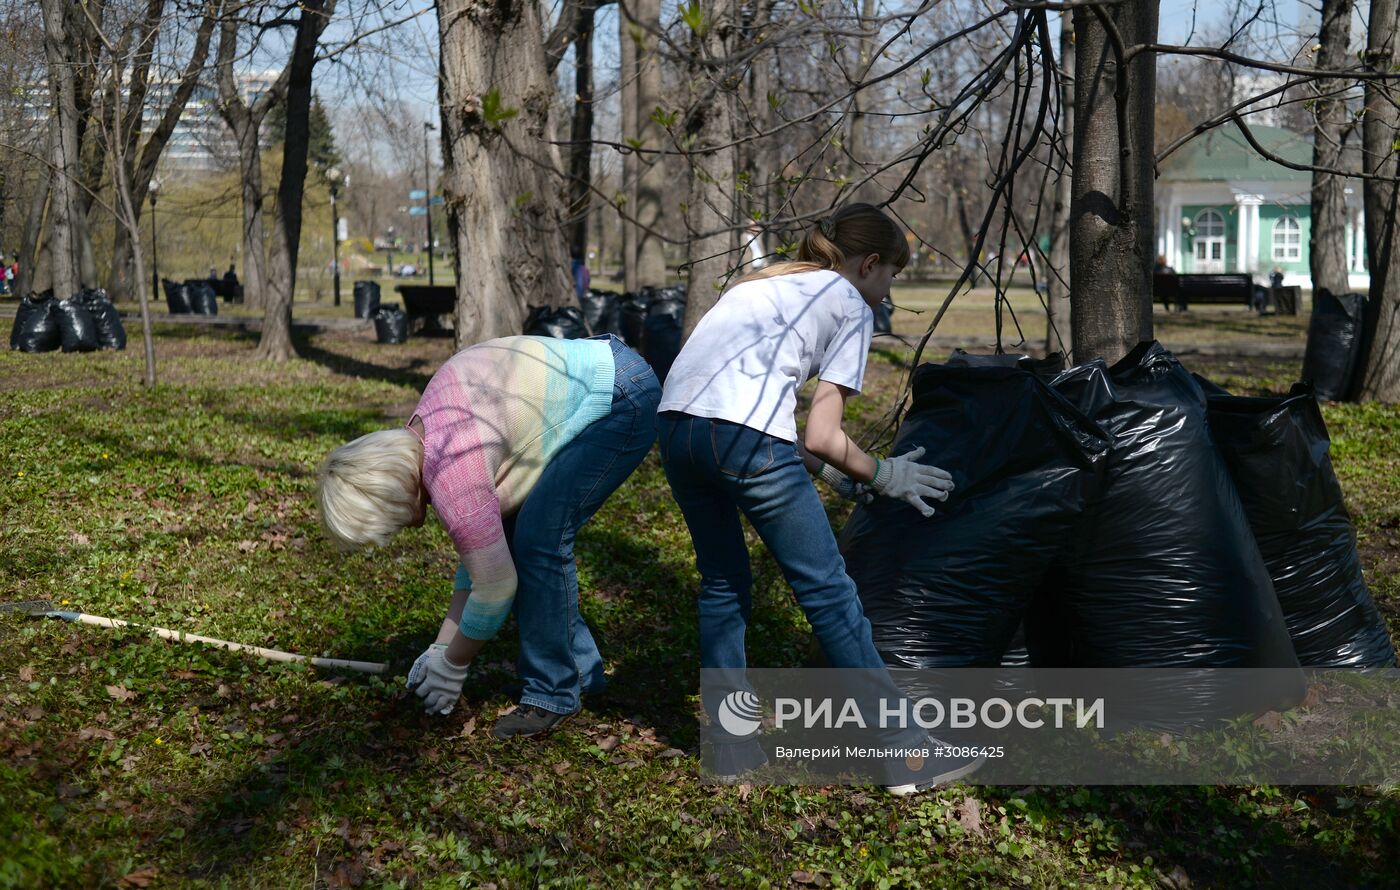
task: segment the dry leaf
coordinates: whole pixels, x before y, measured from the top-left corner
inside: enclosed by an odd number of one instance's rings
[[[984,830],[981,821],[981,809],[980,802],[975,798],[967,796],[954,811],[958,822],[967,832],[982,837]]]
[[[73,543],[80,546],[85,546],[89,544],[90,540],[87,535],[80,533],[76,533],[72,535]]]
[[[24,682],[31,682],[34,678],[34,673],[32,667],[24,666],[19,669],[18,674],[20,680]]]
[[[193,679],[198,676],[195,671],[184,669],[179,669],[171,672],[172,676],[178,679],[187,680]]]
[[[753,785],[745,783],[737,786],[737,790],[741,800],[746,802],[752,791]]]
[[[1280,713],[1276,711],[1267,711],[1253,721],[1253,725],[1269,731],[1276,732],[1282,728],[1282,722]]]
[[[144,888],[149,886],[159,873],[158,869],[152,866],[134,871],[122,877],[119,882],[120,887]]]
[[[669,748],[659,753],[656,757],[663,759],[668,759],[686,756],[683,750],[675,748]]]
[[[617,747],[620,742],[619,736],[614,735],[610,735],[597,741],[597,746],[602,752],[606,753],[610,752]]]
[[[561,776],[571,767],[571,762],[565,760],[555,764],[552,768],[556,775]]]
[[[109,730],[101,728],[81,728],[78,733],[78,737],[80,741],[86,741],[95,738],[106,740],[115,740],[115,734]]]
[[[476,728],[476,720],[474,715],[464,723],[459,735],[464,738],[468,738],[472,736]]]
[[[36,706],[32,706],[24,709],[24,718],[30,721],[38,721],[44,716],[45,712],[41,707]]]
[[[126,702],[134,698],[136,694],[121,685],[109,685],[105,686],[106,692],[113,698],[122,702]]]

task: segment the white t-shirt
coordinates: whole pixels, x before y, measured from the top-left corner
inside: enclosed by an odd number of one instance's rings
[[[700,321],[667,374],[659,409],[732,421],[787,441],[797,440],[795,416],[797,390],[812,377],[860,391],[873,328],[873,313],[854,286],[835,271],[821,270],[746,282],[731,288]]]

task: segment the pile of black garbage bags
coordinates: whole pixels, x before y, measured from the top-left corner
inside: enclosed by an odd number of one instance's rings
[[[51,291],[22,298],[18,307],[10,338],[10,349],[33,353],[53,351],[61,348],[63,352],[86,352],[101,349],[125,349],[127,338],[120,315],[103,289],[84,289],[68,299],[56,300]]]
[[[213,316],[218,315],[218,294],[215,288],[215,281],[208,279],[186,279],[182,283],[162,278],[162,286],[166,299],[167,307],[170,314],[191,314]]]
[[[1329,439],[1312,389],[1299,384],[1286,398],[1237,398],[1193,375],[1156,342],[1145,342],[1114,366],[1098,360],[1063,371],[1056,360],[957,354],[944,365],[924,364],[915,373],[912,404],[890,454],[925,448],[922,460],[950,471],[957,489],[929,520],[902,502],[881,497],[855,510],[841,541],[880,652],[892,667],[929,669],[958,667],[1205,668],[1394,667],[1397,657],[1363,578],[1354,531],[1328,456]],[[1303,684],[1257,691],[1261,710],[1295,704]]]
[[[526,321],[523,334],[573,339],[608,333],[615,334],[645,357],[660,379],[664,380],[680,350],[687,294],[685,286],[655,288],[647,286],[634,293],[591,289],[579,298],[580,305],[551,309],[547,307],[532,307]]]

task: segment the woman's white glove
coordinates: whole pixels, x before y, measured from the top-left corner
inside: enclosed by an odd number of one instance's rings
[[[925,449],[921,446],[907,453],[881,461],[871,487],[876,493],[909,503],[926,518],[931,517],[936,511],[922,499],[931,498],[945,501],[954,487],[951,475],[942,469],[916,462],[924,453]]]
[[[843,497],[861,504],[868,504],[873,500],[874,496],[867,485],[855,481],[829,464],[823,464],[818,475],[824,481],[839,494]]]
[[[408,688],[415,689],[418,696],[424,700],[425,711],[430,714],[446,715],[451,712],[460,694],[470,665],[454,665],[446,657],[447,648],[446,644],[433,644],[416,660],[409,673],[407,683]]]

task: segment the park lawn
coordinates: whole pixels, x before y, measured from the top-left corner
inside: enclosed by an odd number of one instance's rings
[[[160,387],[142,390],[140,353],[0,355],[0,549],[0,601],[47,597],[67,608],[311,654],[393,662],[386,678],[326,673],[148,636],[0,615],[0,887],[117,885],[262,887],[311,886],[1163,886],[1292,885],[1391,886],[1400,836],[1400,797],[1394,789],[1314,787],[956,787],[904,801],[870,788],[719,787],[698,781],[694,554],[653,453],[579,536],[582,607],[610,664],[611,688],[546,741],[502,744],[487,733],[512,696],[513,625],[485,651],[453,716],[429,720],[401,686],[406,668],[435,632],[450,587],[451,547],[437,522],[402,534],[384,551],[341,557],[318,533],[312,496],[316,464],[338,443],[406,418],[427,378],[450,352],[450,339],[377,347],[367,332],[325,334],[299,341],[305,358],[280,367],[249,363],[250,335],[159,327]],[[1395,635],[1400,632],[1400,410],[1374,406],[1327,406],[1338,470],[1356,515],[1370,581]],[[756,666],[800,665],[808,649],[807,625],[755,540],[755,607],[748,645]],[[1190,366],[1239,392],[1283,392],[1297,368],[1267,360],[1213,361]],[[902,385],[898,365],[908,353],[898,345],[876,351],[855,427],[872,430]]]

